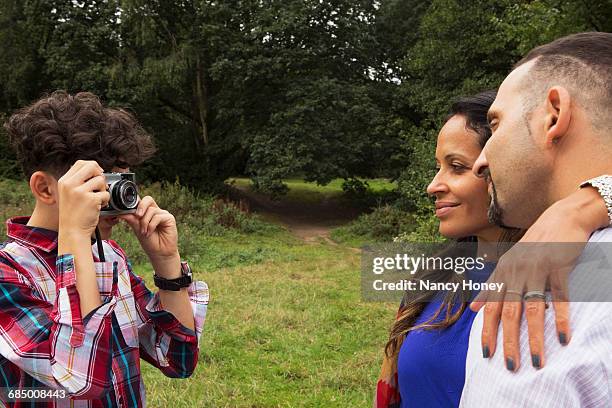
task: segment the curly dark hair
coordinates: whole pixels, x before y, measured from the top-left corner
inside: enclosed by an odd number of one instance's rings
[[[137,166],[152,156],[155,152],[152,137],[146,132],[133,115],[125,110],[105,107],[97,96],[88,92],[82,92],[72,95],[65,91],[59,90],[14,113],[4,125],[11,145],[15,151],[25,175],[29,179],[35,171],[45,171],[59,178],[78,160],[95,160],[105,171],[110,172],[113,167],[126,167]]]

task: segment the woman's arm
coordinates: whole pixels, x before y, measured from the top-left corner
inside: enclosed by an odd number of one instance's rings
[[[490,358],[495,352],[499,322],[501,318],[503,330],[504,360],[509,371],[516,371],[520,362],[519,341],[519,334],[523,303],[517,293],[544,292],[547,281],[553,288],[553,299],[557,332],[559,340],[562,345],[568,344],[571,338],[569,317],[569,300],[567,294],[567,279],[591,234],[596,230],[610,225],[608,210],[598,190],[587,185],[549,207],[527,231],[521,240],[501,258],[492,278],[497,282],[502,282],[507,290],[504,299],[486,299],[485,295],[477,297],[470,307],[475,311],[485,307],[482,337],[483,355]],[[533,367],[538,368],[544,367],[544,317],[545,305],[544,300],[536,298],[525,303],[529,335],[529,342]],[[555,243],[565,243],[561,252]],[[536,251],[529,251],[530,246],[534,248],[538,242]],[[526,251],[530,252],[533,256],[525,257]]]

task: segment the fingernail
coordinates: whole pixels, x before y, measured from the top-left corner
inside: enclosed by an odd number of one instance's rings
[[[482,349],[483,358],[489,358],[490,356],[490,351],[488,346],[486,345],[484,345]]]
[[[514,363],[513,359],[509,357],[507,357],[506,360],[506,366],[509,371],[514,371],[515,366]]]
[[[532,365],[536,368],[541,368],[541,361],[540,356],[536,354],[532,354]]]
[[[562,332],[560,332],[558,336],[559,336],[559,340],[562,345],[567,345],[567,338],[566,333]]]
[[[142,216],[143,211],[142,209],[138,209],[137,211],[137,215],[140,216]]]

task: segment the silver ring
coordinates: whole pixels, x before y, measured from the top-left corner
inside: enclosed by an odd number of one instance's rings
[[[522,295],[523,297],[523,293],[519,291],[511,290],[506,290],[505,294],[513,294],[519,296],[519,299]]]
[[[543,292],[539,291],[530,291],[526,293],[525,293],[523,297],[524,300],[526,301],[530,299],[535,298],[540,299],[545,301],[546,300],[546,296]]]

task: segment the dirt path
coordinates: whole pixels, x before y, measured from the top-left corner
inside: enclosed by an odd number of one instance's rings
[[[333,228],[343,225],[356,218],[359,214],[358,210],[349,207],[339,199],[327,199],[315,202],[293,202],[285,199],[273,200],[265,195],[254,192],[249,188],[244,186],[233,186],[232,199],[240,198],[248,202],[252,211],[260,215],[265,219],[281,224],[297,237],[307,242],[318,242],[322,240],[336,246],[336,244],[330,237],[330,233]]]

